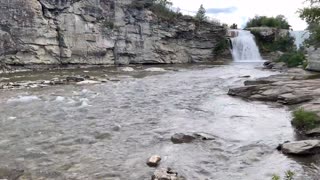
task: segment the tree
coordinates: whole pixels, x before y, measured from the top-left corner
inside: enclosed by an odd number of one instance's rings
[[[229,27],[232,29],[238,29],[238,25],[234,23]]]
[[[307,29],[308,30],[309,30],[311,34],[309,39],[306,42],[307,44],[312,45],[318,47],[320,47],[320,6],[320,0],[308,0],[306,1],[310,2],[310,6],[299,10],[300,15],[300,19],[301,18],[306,21],[309,25]]]
[[[201,5],[195,17],[198,21],[205,21],[207,19],[206,15],[206,11],[202,4]]]

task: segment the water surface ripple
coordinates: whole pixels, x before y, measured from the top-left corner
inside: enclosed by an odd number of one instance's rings
[[[279,143],[294,139],[294,133],[290,124],[290,114],[287,109],[259,102],[249,102],[226,95],[229,87],[240,86],[245,79],[239,76],[249,75],[253,78],[271,75],[272,72],[264,71],[254,68],[257,64],[242,63],[229,65],[210,67],[202,66],[180,67],[183,71],[171,71],[161,74],[136,78],[128,78],[118,82],[112,82],[104,84],[84,86],[60,86],[41,89],[2,91],[0,95],[0,165],[4,167],[24,169],[34,179],[128,179],[141,180],[150,178],[154,170],[146,166],[146,160],[150,155],[158,154],[162,156],[161,167],[171,167],[175,169],[188,179],[195,180],[255,180],[270,179],[273,173],[283,174],[288,169],[294,170],[304,179],[312,179],[312,174],[318,172],[307,162],[301,162],[278,153],[275,148]],[[199,142],[188,144],[171,144],[170,137],[175,133],[191,133],[202,132],[211,134],[217,138],[213,141]]]

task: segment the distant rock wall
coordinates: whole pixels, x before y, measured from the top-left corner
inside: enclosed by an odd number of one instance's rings
[[[139,10],[130,6],[133,0],[1,0],[0,5],[0,64],[8,66],[47,65],[82,64],[103,65],[126,64],[137,63],[141,64],[160,63],[180,63],[209,61],[214,60],[213,49],[226,33],[223,27],[204,22],[198,27],[192,18],[182,17],[173,23],[160,20],[155,14],[148,10]]]
[[[308,63],[307,67],[305,68],[308,70],[312,71],[316,71],[320,72],[320,49],[313,47],[311,47],[307,49],[308,53],[307,59]]]

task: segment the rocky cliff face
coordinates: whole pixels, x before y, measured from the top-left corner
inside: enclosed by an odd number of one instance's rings
[[[306,68],[308,70],[312,71],[316,71],[320,72],[320,49],[316,48],[312,46],[307,49],[308,53],[307,60],[308,64]]]
[[[157,63],[182,63],[214,60],[214,56],[212,50],[225,34],[225,30],[221,27],[207,23],[202,23],[200,27],[196,26],[196,22],[192,18],[182,17],[174,23],[160,20],[155,14],[148,10],[139,10],[131,6],[132,0],[11,0],[2,0],[0,3],[0,61],[2,65],[17,65],[21,66],[32,65],[88,64],[105,65],[138,63],[142,64]]]

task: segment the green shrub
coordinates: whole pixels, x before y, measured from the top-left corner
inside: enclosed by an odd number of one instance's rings
[[[225,53],[225,50],[229,49],[230,45],[228,39],[224,38],[220,40],[216,45],[213,50],[213,53],[215,57],[216,57],[220,56],[224,51]]]
[[[299,130],[308,130],[316,128],[319,124],[319,118],[317,114],[313,112],[307,111],[303,109],[299,109],[293,112],[293,116],[292,125]]]
[[[280,62],[284,62],[289,67],[296,67],[301,65],[305,65],[306,58],[304,52],[300,51],[292,51],[290,52],[284,53],[284,54],[280,56],[280,58],[276,61]]]
[[[249,20],[246,25],[246,28],[253,27],[272,27],[282,29],[288,29],[291,27],[286,19],[283,15],[279,15],[275,17],[257,16],[253,17],[255,18]]]

